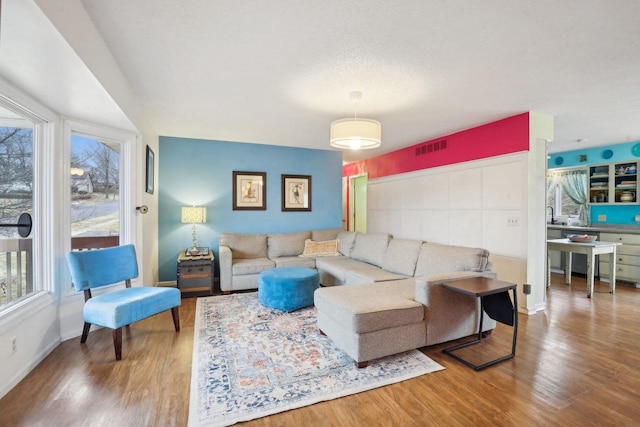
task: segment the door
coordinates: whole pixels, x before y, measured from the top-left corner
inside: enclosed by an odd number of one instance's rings
[[[74,132],[71,136],[70,180],[71,202],[70,211],[71,215],[71,250],[90,249],[119,246],[120,224],[120,144],[106,140],[97,136],[82,135]]]
[[[352,193],[351,202],[352,222],[349,228],[352,231],[357,231],[365,233],[367,229],[367,225],[366,221],[367,217],[367,175],[351,178],[351,195]]]
[[[116,246],[129,243],[136,243],[133,184],[135,158],[133,149],[136,138],[134,134],[93,124],[68,120],[65,124],[65,134],[68,150],[66,155],[69,189],[66,208],[68,213],[68,250],[88,250]],[[75,292],[69,279],[70,286],[66,289],[66,293]]]

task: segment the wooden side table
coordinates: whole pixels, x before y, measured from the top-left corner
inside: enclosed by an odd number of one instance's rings
[[[180,290],[183,297],[188,296],[201,296],[213,294],[214,272],[214,256],[212,251],[210,249],[206,255],[200,255],[192,256],[181,250],[177,260],[177,286]]]
[[[483,276],[441,283],[444,288],[480,299],[480,312],[479,329],[477,339],[442,350],[444,353],[477,371],[515,357],[518,323],[516,284],[509,283],[494,279],[484,277]],[[513,327],[512,352],[507,355],[479,365],[475,365],[454,354],[453,351],[473,345],[481,343],[483,336],[483,312],[496,321]],[[513,291],[513,304],[509,296],[509,290]]]

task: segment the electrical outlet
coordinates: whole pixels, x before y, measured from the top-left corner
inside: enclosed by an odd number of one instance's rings
[[[640,215],[635,215],[635,221],[636,223],[640,223]]]
[[[14,354],[17,350],[17,337],[12,337],[11,339],[11,343],[12,351]]]
[[[602,214],[599,214],[597,217],[598,221],[603,222],[607,221],[606,220],[606,215]]]
[[[517,217],[508,217],[507,220],[507,225],[510,226],[518,226],[519,224],[519,218]]]

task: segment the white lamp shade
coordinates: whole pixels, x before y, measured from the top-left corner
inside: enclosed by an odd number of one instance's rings
[[[182,207],[181,214],[181,222],[184,223],[192,223],[190,224],[205,223],[206,221],[206,207]]]
[[[335,121],[331,123],[331,130],[330,145],[337,148],[346,149],[367,149],[379,147],[381,144],[381,123],[377,121],[368,119],[354,119],[348,118]]]

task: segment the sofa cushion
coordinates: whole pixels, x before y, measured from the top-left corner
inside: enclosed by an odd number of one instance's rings
[[[345,256],[350,256],[354,244],[355,238],[357,233],[352,231],[340,231],[337,236],[339,243],[338,249],[341,254]]]
[[[277,268],[284,267],[304,267],[314,269],[316,268],[315,258],[306,258],[298,256],[293,256],[289,257],[283,257],[273,258],[272,260]]]
[[[351,258],[381,267],[383,263],[384,256],[392,236],[387,233],[357,233],[354,245],[350,255]]]
[[[407,279],[407,275],[402,275],[386,271],[380,268],[368,268],[366,269],[356,269],[347,271],[345,275],[345,284],[350,285],[357,285],[378,282],[391,281],[403,279]]]
[[[351,332],[364,333],[406,325],[420,322],[424,320],[424,307],[413,299],[414,288],[413,279],[409,281],[398,281],[397,287],[386,283],[374,283],[357,286],[341,286],[317,289],[313,298],[318,311],[322,312]]]
[[[339,233],[345,230],[341,228],[333,228],[329,229],[311,230],[311,240],[318,241],[336,240]]]
[[[227,246],[232,250],[233,259],[262,258],[267,258],[267,234],[253,234],[231,233],[220,233],[220,245]]]
[[[316,258],[316,268],[323,271],[324,273],[329,274],[337,279],[340,283],[344,283],[345,281],[347,271],[359,269],[361,270],[369,268],[372,269],[379,270],[378,268],[372,265],[355,260],[342,256],[336,257],[322,257]]]
[[[382,267],[385,270],[390,272],[408,276],[413,276],[415,271],[416,263],[423,243],[421,240],[409,239],[399,239],[395,238],[390,241],[384,256]]]
[[[306,239],[304,247],[304,250],[301,257],[331,256],[340,255],[338,251],[338,240],[314,241],[310,239]]]
[[[272,258],[287,256],[296,256],[303,253],[305,240],[311,237],[311,231],[301,231],[301,232],[278,234],[268,234],[268,257],[274,259]]]
[[[234,276],[238,276],[256,274],[271,268],[275,268],[275,262],[265,257],[265,258],[237,259],[233,261],[232,269],[232,273]]]
[[[457,271],[485,271],[487,264],[489,251],[481,248],[476,248],[430,243],[423,243],[418,259],[414,276],[418,277]]]

